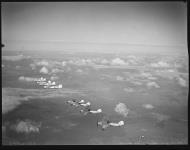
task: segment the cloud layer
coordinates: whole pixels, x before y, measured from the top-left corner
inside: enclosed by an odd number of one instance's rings
[[[2,56],[2,60],[13,61],[20,61],[21,60],[31,58],[29,56],[17,55],[15,56]]]

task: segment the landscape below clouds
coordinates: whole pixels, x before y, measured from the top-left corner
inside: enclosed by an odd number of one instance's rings
[[[26,51],[21,55],[15,52],[11,52],[11,55],[5,53],[2,60],[2,118],[3,144],[102,144],[174,144],[176,143],[183,144],[187,143],[187,115],[188,110],[187,106],[188,98],[188,57],[180,55],[156,55],[114,54],[78,53],[60,53],[54,54],[42,52],[38,54]],[[73,99],[83,99],[90,102],[92,110],[102,109],[103,113],[100,115],[82,115],[79,110],[66,104],[66,101]],[[97,120],[101,118],[101,115],[108,115],[111,121],[116,122],[123,120],[126,124],[120,128],[111,127],[104,131],[99,130],[96,126]],[[35,81],[41,77],[43,77],[56,83],[64,86],[60,89],[46,89],[42,86],[38,85]]]

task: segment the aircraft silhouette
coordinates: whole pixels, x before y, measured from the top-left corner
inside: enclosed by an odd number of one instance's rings
[[[67,101],[67,103],[71,105],[76,107],[80,107],[80,109],[81,107],[80,112],[84,114],[82,115],[93,114],[97,114],[102,113],[102,110],[103,109],[92,110],[91,108],[91,104],[92,103],[88,102],[86,104],[84,100],[77,101],[79,100],[74,99],[72,100]],[[101,114],[104,116],[100,118],[102,119],[100,120],[98,120],[97,123],[97,127],[101,127],[101,128],[103,131],[109,127],[120,127],[124,125],[124,121],[120,121],[116,123],[117,122],[111,122],[109,118],[110,117],[106,117],[108,116],[106,115]]]
[[[112,122],[110,120],[107,116],[103,116],[103,118],[101,120],[97,121],[97,127],[101,127],[101,128],[103,131],[109,127],[120,127],[124,125],[124,121],[119,121],[118,123]]]
[[[67,101],[67,103],[73,106],[78,107],[80,106],[81,108],[80,112],[84,114],[85,115],[87,115],[88,113],[95,114],[103,112],[102,111],[102,109],[94,110],[91,109],[91,103],[89,102],[85,103],[85,101],[83,100],[78,101],[74,99],[72,100]]]

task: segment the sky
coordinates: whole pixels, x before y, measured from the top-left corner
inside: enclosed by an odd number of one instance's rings
[[[111,48],[114,49],[127,47],[160,46],[180,47],[187,47],[187,12],[186,3],[180,2],[2,2],[2,41],[5,45],[4,49],[14,50],[23,49],[65,49],[69,48],[88,49],[107,49]]]

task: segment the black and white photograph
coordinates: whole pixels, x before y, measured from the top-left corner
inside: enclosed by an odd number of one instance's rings
[[[187,3],[183,1],[163,1],[121,2],[112,1],[108,2],[1,2],[1,44],[2,108],[2,145],[188,145],[188,102],[189,80],[189,65],[187,39]]]

